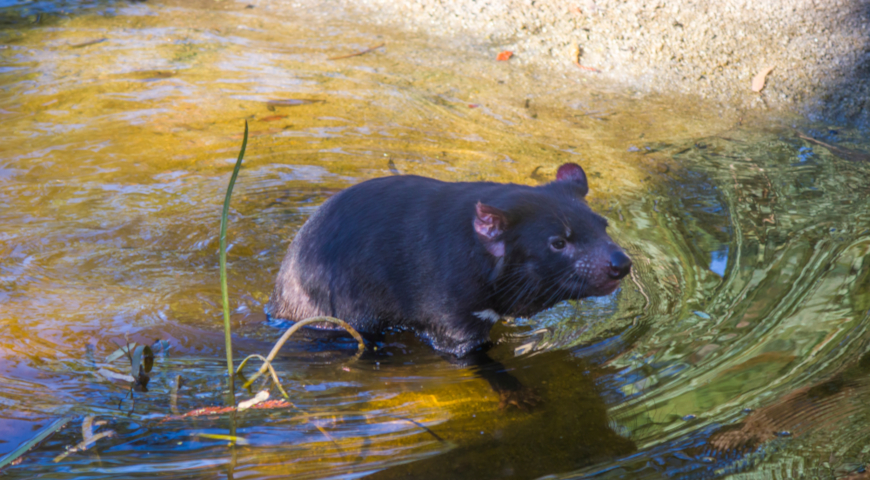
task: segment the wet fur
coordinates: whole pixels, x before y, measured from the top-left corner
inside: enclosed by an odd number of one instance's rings
[[[342,318],[362,332],[376,333],[389,329],[411,329],[430,342],[437,350],[460,357],[489,341],[489,331],[498,316],[529,316],[564,300],[609,293],[615,286],[606,273],[609,252],[618,248],[605,233],[607,221],[593,212],[583,200],[588,188],[583,170],[575,166],[579,173],[538,187],[484,182],[450,183],[417,176],[395,176],[370,180],[344,190],[325,202],[300,230],[288,250],[280,270],[268,309],[271,316],[295,321],[322,314]],[[547,249],[547,238],[570,231],[572,255],[555,255]]]

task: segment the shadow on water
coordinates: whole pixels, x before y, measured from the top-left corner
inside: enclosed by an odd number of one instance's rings
[[[380,478],[719,477],[732,473],[763,476],[799,471],[859,474],[867,463],[866,359],[870,302],[870,164],[853,153],[870,150],[860,131],[823,125],[787,127],[746,119],[742,124],[673,99],[616,95],[585,77],[556,79],[472,52],[453,52],[427,43],[427,39],[370,29],[331,10],[291,11],[275,5],[152,2],[113,4],[111,15],[84,7],[55,24],[3,31],[0,121],[4,134],[0,181],[0,455],[59,418],[72,416],[68,426],[3,473],[11,478],[61,478],[242,476],[312,478],[374,475]],[[236,433],[248,443],[227,449],[228,415],[182,416],[199,408],[222,405],[225,385],[216,250],[220,205],[246,118],[253,133],[230,213],[229,285],[238,354],[266,353],[282,328],[262,315],[280,259],[293,235],[323,200],[351,184],[400,171],[450,180],[491,180],[540,185],[565,161],[580,161],[590,176],[590,205],[609,219],[611,235],[633,256],[635,269],[614,295],[558,306],[532,319],[516,319],[496,327],[492,356],[545,399],[532,413],[498,409],[499,397],[469,368],[446,361],[411,335],[387,335],[376,353],[354,359],[355,343],[309,335],[293,339],[275,365],[294,404],[237,414]],[[128,338],[141,344],[167,339],[173,348],[156,359],[148,392],[129,393],[129,386],[104,374],[121,368],[105,358]],[[118,434],[53,462],[82,439],[90,418]],[[387,47],[341,60],[328,60],[382,44]],[[108,41],[69,48],[105,36]]]
[[[370,478],[535,478],[559,471],[568,471],[631,453],[635,450],[635,443],[613,431],[608,419],[607,408],[597,381],[603,373],[601,369],[573,356],[569,351],[552,351],[509,363],[508,368],[522,383],[535,389],[543,399],[543,403],[530,414],[516,415],[500,410],[471,413],[473,420],[457,416],[439,427],[438,431],[458,446],[443,454],[381,471]]]

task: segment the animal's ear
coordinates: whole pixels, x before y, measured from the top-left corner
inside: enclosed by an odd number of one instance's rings
[[[504,211],[497,208],[478,202],[476,205],[476,213],[474,221],[474,229],[477,234],[479,239],[489,253],[496,257],[503,257],[505,249],[504,241],[501,237],[508,225],[507,217]]]
[[[559,167],[556,176],[555,182],[569,182],[577,189],[580,196],[585,197],[588,192],[588,183],[586,175],[583,169],[575,163],[566,163]]]

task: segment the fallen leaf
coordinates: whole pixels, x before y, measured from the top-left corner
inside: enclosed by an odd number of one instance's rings
[[[265,122],[279,120],[289,117],[286,115],[272,115],[270,116],[264,117],[259,119],[259,121]]]
[[[776,67],[770,66],[761,70],[752,80],[751,87],[753,92],[758,92],[762,91],[765,86],[766,78],[769,73]]]
[[[108,356],[105,361],[106,363],[110,363],[124,355],[128,353],[132,349],[136,347],[136,341],[126,346],[121,347],[117,350]]]
[[[255,397],[250,399],[246,401],[240,402],[238,406],[238,411],[243,411],[248,409],[258,404],[266,401],[269,397],[269,393],[266,389],[257,393]]]
[[[600,70],[594,67],[583,65],[578,62],[574,62],[576,66],[584,70],[590,71],[598,73]]]
[[[248,445],[249,443],[245,438],[236,436],[228,435],[217,434],[203,433],[193,433],[192,436],[211,439],[216,440],[227,441],[233,444],[240,445]]]
[[[267,409],[288,408],[293,406],[291,404],[285,400],[281,399],[274,400],[269,400],[255,406],[252,408],[261,409]]]
[[[108,379],[113,380],[117,380],[129,382],[135,382],[136,380],[133,376],[122,374],[117,373],[112,371],[105,368],[100,368],[96,373]]]
[[[513,51],[503,51],[497,55],[497,61],[506,61],[510,59],[513,55]]]
[[[581,58],[583,55],[583,48],[579,44],[575,44],[572,48],[571,53],[571,58],[573,63],[578,67],[582,69],[594,72],[600,72],[600,70],[594,67],[583,65],[581,63]]]
[[[388,161],[388,167],[390,171],[393,175],[401,175],[401,172],[400,172],[392,158],[391,157]]]
[[[478,108],[479,106],[480,105],[474,104],[468,104],[468,108]]]
[[[159,423],[163,423],[167,421],[173,421],[206,416],[208,417],[221,415],[235,411],[236,407],[206,407],[191,411],[181,415],[171,415],[162,418]],[[274,409],[297,408],[293,404],[282,399],[268,400],[252,406],[251,409],[261,409],[265,410]]]

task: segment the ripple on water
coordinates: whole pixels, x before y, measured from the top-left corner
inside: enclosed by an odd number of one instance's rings
[[[4,23],[2,57],[0,126],[6,134],[0,168],[0,293],[0,432],[2,453],[10,451],[32,431],[67,413],[75,416],[70,425],[5,472],[12,478],[39,475],[77,477],[140,476],[182,471],[201,476],[237,475],[312,478],[328,475],[430,478],[554,477],[711,478],[737,472],[782,473],[827,469],[844,476],[867,462],[866,351],[870,305],[868,168],[855,152],[869,147],[860,132],[819,128],[806,134],[848,150],[831,150],[768,122],[735,127],[728,118],[703,118],[695,105],[651,97],[638,101],[588,86],[590,78],[557,79],[416,38],[365,27],[342,12],[283,10],[281,1],[246,9],[242,3],[37,3],[13,7],[17,19],[43,11],[42,24]],[[285,347],[275,365],[295,406],[226,416],[181,419],[173,415],[224,403],[225,374],[216,253],[220,205],[238,148],[243,119],[251,124],[251,142],[230,212],[230,293],[237,355],[267,352],[282,326],[262,317],[278,265],[293,234],[323,201],[349,185],[397,171],[445,179],[543,183],[563,161],[582,162],[591,182],[590,204],[610,220],[610,232],[634,259],[633,273],[612,296],[561,304],[533,319],[512,319],[495,327],[493,356],[545,400],[532,414],[498,408],[499,397],[467,367],[447,361],[407,333],[391,333],[371,353],[355,359],[355,342],[307,334]],[[157,357],[148,392],[135,392],[97,371],[129,369],[128,360],[104,361],[126,339],[149,344],[157,338],[170,340],[170,355]],[[82,440],[82,420],[93,414],[118,435],[54,464],[54,457]],[[232,428],[249,442],[231,454],[223,440],[202,434],[227,434]],[[384,42],[388,45],[362,56],[330,60]],[[105,36],[105,42],[70,48]],[[177,374],[185,379],[175,396]]]

